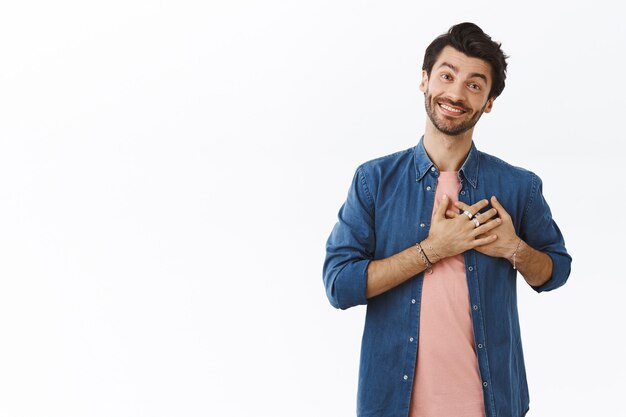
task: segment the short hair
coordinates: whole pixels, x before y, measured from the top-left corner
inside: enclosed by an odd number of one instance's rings
[[[496,98],[501,94],[505,86],[506,72],[507,64],[506,59],[509,58],[501,49],[501,44],[494,41],[476,24],[468,22],[464,22],[451,27],[448,32],[437,37],[426,49],[423,62],[422,69],[426,71],[429,77],[433,67],[441,52],[446,46],[450,46],[468,56],[481,59],[489,63],[491,67],[493,82],[489,94],[489,98]]]

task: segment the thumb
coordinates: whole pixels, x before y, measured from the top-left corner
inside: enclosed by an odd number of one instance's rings
[[[433,217],[440,219],[445,219],[445,214],[448,206],[449,200],[448,196],[444,193],[435,212],[435,216]]]
[[[504,208],[500,203],[495,196],[492,196],[491,201],[492,206],[497,209],[498,214],[500,217],[508,215],[507,211]]]

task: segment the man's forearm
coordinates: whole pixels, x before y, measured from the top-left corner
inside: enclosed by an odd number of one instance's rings
[[[515,256],[515,267],[523,276],[529,285],[537,287],[544,284],[551,278],[553,265],[552,260],[550,256],[534,249],[523,241],[522,240]],[[513,256],[509,260],[513,265]]]
[[[397,286],[428,268],[423,261],[416,246],[414,245],[401,252],[395,254],[387,258],[371,261],[368,266],[367,273],[367,280],[366,297],[371,298]]]

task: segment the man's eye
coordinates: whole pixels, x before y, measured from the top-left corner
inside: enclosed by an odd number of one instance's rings
[[[470,86],[469,87],[473,89],[478,90],[480,89],[480,86],[478,84],[472,83],[468,85]]]
[[[441,77],[446,80],[450,79],[450,78],[449,74],[442,74]]]

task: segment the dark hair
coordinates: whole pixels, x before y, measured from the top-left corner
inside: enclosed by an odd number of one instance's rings
[[[422,69],[426,71],[429,77],[433,66],[442,51],[446,46],[450,46],[468,56],[481,59],[488,62],[491,66],[493,82],[489,94],[489,98],[496,98],[501,94],[505,86],[506,72],[507,64],[506,59],[508,58],[500,48],[501,44],[494,41],[479,27],[472,23],[466,22],[452,26],[447,33],[445,33],[436,38],[426,49]]]

